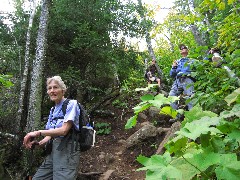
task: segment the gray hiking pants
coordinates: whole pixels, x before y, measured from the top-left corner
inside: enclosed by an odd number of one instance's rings
[[[48,155],[42,164],[37,171],[33,178],[33,180],[75,180],[77,177],[77,175],[79,167],[80,155],[80,150],[76,151],[75,148],[71,149],[72,142],[71,140],[68,142],[66,147],[64,147],[62,151],[57,150],[58,147],[61,141],[61,138],[56,138],[53,140],[52,153]]]
[[[191,97],[194,93],[194,84],[193,80],[187,77],[179,77],[178,79],[177,77],[173,84],[170,91],[169,96],[178,96],[182,93],[184,96],[188,96],[185,98],[187,98]],[[175,109],[178,109],[178,106],[176,102],[175,102],[171,104],[171,107]],[[186,105],[188,106],[188,110],[190,110],[193,106],[192,102],[190,102]],[[179,91],[180,88],[182,92]]]

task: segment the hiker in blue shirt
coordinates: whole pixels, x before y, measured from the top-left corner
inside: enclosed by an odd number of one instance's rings
[[[49,96],[50,100],[55,101],[55,106],[50,110],[50,114],[46,126],[46,130],[40,130],[31,132],[27,134],[24,138],[23,144],[27,149],[31,149],[33,145],[43,146],[48,143],[48,149],[52,149],[51,150],[42,164],[32,179],[35,180],[49,179],[58,180],[75,180],[77,177],[79,163],[80,157],[80,152],[79,148],[73,148],[74,141],[68,141],[62,149],[58,149],[59,145],[62,141],[63,137],[67,135],[73,129],[71,128],[79,129],[79,120],[80,110],[76,100],[70,100],[67,106],[66,113],[63,117],[62,106],[63,102],[67,99],[64,96],[67,88],[60,76],[55,76],[47,79],[47,92]],[[43,136],[43,139],[38,142],[32,139],[40,136]]]
[[[179,47],[182,58],[174,61],[172,65],[172,67],[170,71],[170,76],[175,79],[170,91],[169,96],[177,96],[182,95],[188,98],[192,96],[194,92],[194,88],[193,84],[195,80],[194,79],[191,75],[192,70],[191,69],[191,65],[193,62],[193,60],[191,60],[187,57],[188,53],[188,48],[184,44],[180,44]],[[175,109],[178,109],[178,106],[176,102],[175,102],[171,104],[171,107]],[[187,105],[189,111],[193,106],[191,102],[190,101]]]

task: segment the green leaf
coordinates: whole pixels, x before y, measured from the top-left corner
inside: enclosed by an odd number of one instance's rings
[[[192,122],[192,121],[200,119],[205,116],[212,117],[217,117],[217,114],[214,113],[210,111],[203,111],[201,107],[198,105],[194,106],[190,111],[187,111],[184,113],[185,117],[184,122],[183,120],[182,125],[183,127],[186,123],[187,122]]]
[[[165,147],[168,151],[168,152],[172,154],[173,153],[177,154],[175,155],[181,154],[183,153],[187,145],[188,139],[186,137],[178,136],[177,136],[166,144]]]
[[[140,155],[139,157],[138,155],[137,161],[143,165],[147,167],[151,167],[149,166],[153,167],[153,166],[158,164],[160,166],[164,166],[168,164],[169,162],[168,163],[169,159],[167,158],[165,157],[167,156],[158,155],[154,155],[149,158],[148,158],[144,156]],[[169,156],[170,158],[170,155]]]
[[[138,113],[143,111],[147,109],[152,105],[148,103],[144,103],[142,104],[141,104],[133,108],[136,115],[137,113],[138,115]]]
[[[211,132],[211,134],[217,134],[217,133],[221,134],[221,130],[220,132],[217,128],[211,126],[217,126],[215,125],[219,124],[220,118],[216,117],[211,118],[209,117],[204,117],[199,120],[194,121],[190,123],[187,122],[184,127],[177,132],[176,133],[176,134],[184,136],[190,138],[188,139],[196,140],[202,134],[206,134],[209,132]]]
[[[228,136],[229,138],[237,140],[240,145],[240,130],[238,129],[233,130],[230,134],[229,132]]]
[[[217,137],[212,137],[211,144],[213,148],[214,152],[223,153],[225,153],[225,149],[226,143],[221,139],[223,138]]]
[[[230,94],[226,97],[225,98],[224,100],[228,103],[228,106],[232,105],[230,104],[236,101],[240,94],[240,88],[237,89]]]
[[[210,133],[206,133],[208,134],[202,134],[200,137],[201,146],[204,148],[205,148],[209,147],[210,141],[210,137],[211,139]]]
[[[4,87],[8,88],[12,86],[13,86],[13,84],[9,79],[13,76],[11,75],[0,75],[0,85],[1,83]]]
[[[220,117],[227,118],[235,116],[240,117],[240,104],[236,104],[236,106],[235,104],[231,111],[223,111],[221,114],[220,112]]]
[[[128,120],[125,126],[125,129],[129,129],[135,126],[137,121],[137,115],[134,116],[129,119]]]
[[[159,155],[154,155],[150,158],[147,158],[143,156],[139,156],[137,159],[137,161],[144,165],[146,167],[140,168],[136,171],[145,170],[147,171],[146,176],[146,180],[167,179],[166,178],[178,179],[182,179],[182,173],[176,168],[169,164],[171,160],[171,157],[169,153],[165,153],[163,156]]]
[[[233,4],[234,0],[228,0],[228,5],[229,5]]]
[[[147,101],[155,99],[154,98],[154,96],[150,94],[147,94],[145,95],[140,98],[142,101]]]
[[[221,165],[215,169],[216,175],[218,180],[219,179],[224,179],[235,180],[239,180],[240,178],[240,161],[237,161],[233,159],[231,159],[231,161],[227,163],[228,162],[222,163],[221,164]]]
[[[181,156],[180,158],[174,159],[171,164],[172,166],[177,167],[178,171],[179,169],[181,173],[182,171],[182,179],[184,180],[188,180],[192,179],[195,175],[199,173],[199,171],[193,166],[184,159]]]
[[[166,106],[162,108],[161,109],[160,114],[163,114],[173,116],[171,117],[176,118],[177,112],[177,111],[170,106]]]

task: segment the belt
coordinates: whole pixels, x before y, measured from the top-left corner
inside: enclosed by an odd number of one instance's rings
[[[176,79],[184,79],[188,78],[192,80],[194,82],[196,82],[196,79],[190,76],[177,76]]]

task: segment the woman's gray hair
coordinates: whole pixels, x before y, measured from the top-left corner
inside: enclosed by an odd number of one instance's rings
[[[60,76],[52,76],[54,77],[47,78],[47,87],[53,80],[57,82],[62,90],[66,91],[67,89],[66,85],[65,84]]]

